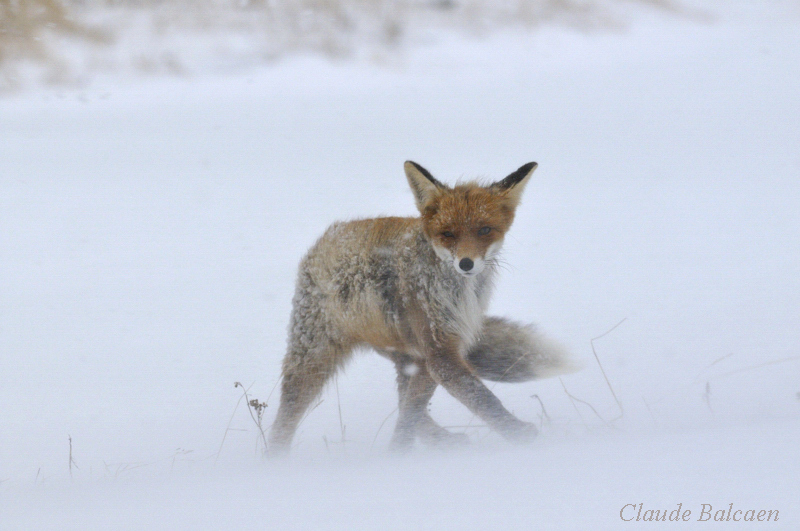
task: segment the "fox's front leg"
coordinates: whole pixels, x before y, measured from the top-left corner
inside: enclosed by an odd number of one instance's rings
[[[518,419],[505,408],[500,401],[481,381],[470,369],[459,352],[460,339],[456,338],[448,338],[437,348],[430,349],[427,361],[427,366],[433,378],[451,394],[491,427],[507,439],[518,441],[532,440],[538,433],[536,426]]]
[[[449,432],[436,423],[429,415],[427,407],[438,385],[429,372],[424,360],[415,359],[406,354],[395,353],[392,357],[397,370],[397,376],[399,400],[399,415],[395,430],[389,447],[395,451],[409,450],[417,435],[425,444],[459,444],[467,442],[468,438],[465,434]]]

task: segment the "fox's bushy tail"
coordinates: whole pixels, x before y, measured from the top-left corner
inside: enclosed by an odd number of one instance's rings
[[[567,351],[564,347],[540,333],[532,325],[524,325],[496,317],[485,317],[481,337],[468,351],[466,357],[469,364],[480,378],[501,382],[520,382],[549,377],[577,371],[580,367],[571,360]]]

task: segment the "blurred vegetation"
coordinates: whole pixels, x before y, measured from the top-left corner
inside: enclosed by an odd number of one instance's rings
[[[29,61],[49,65],[52,75],[56,76],[61,64],[56,53],[54,39],[60,36],[73,38],[93,43],[105,43],[109,41],[108,35],[103,31],[77,22],[71,15],[69,6],[58,0],[0,0],[0,75],[13,75],[9,70],[14,63]],[[0,78],[0,89],[3,84]]]
[[[82,82],[95,70],[112,71],[116,68],[132,68],[139,71],[179,73],[203,68],[203,63],[252,63],[276,58],[294,51],[308,51],[336,56],[383,53],[407,40],[430,41],[435,32],[452,30],[479,33],[510,26],[530,27],[546,23],[566,24],[584,29],[609,26],[617,22],[616,14],[635,4],[676,11],[674,0],[41,0],[0,0],[0,90],[17,87],[29,81],[52,83]]]

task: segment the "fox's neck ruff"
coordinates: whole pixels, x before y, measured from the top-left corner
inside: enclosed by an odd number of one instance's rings
[[[452,265],[451,261],[442,259],[428,241],[431,251],[429,257],[434,263],[432,269],[434,276],[431,286],[436,286],[433,295],[445,311],[448,328],[462,339],[462,348],[464,352],[480,338],[483,325],[483,319],[487,310],[493,287],[493,282],[495,271],[494,260],[487,262],[486,266],[480,273],[473,276],[465,276],[458,273]]]

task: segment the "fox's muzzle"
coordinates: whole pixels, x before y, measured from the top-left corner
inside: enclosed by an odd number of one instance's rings
[[[457,256],[453,259],[452,263],[457,272],[464,276],[469,277],[477,275],[482,272],[485,266],[485,259],[480,257],[473,258],[467,257],[460,258]]]

